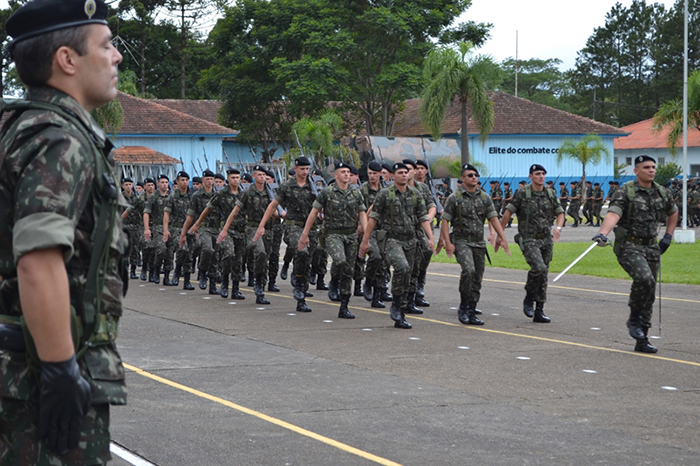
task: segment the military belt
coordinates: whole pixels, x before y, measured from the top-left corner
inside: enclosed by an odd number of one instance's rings
[[[657,243],[657,239],[655,237],[647,238],[637,237],[630,235],[624,237],[623,241],[632,243],[638,245],[649,246],[653,245]]]
[[[483,241],[483,235],[479,236],[478,235],[474,235],[462,234],[455,232],[454,235],[455,239],[465,240],[471,242],[478,242]]]
[[[523,235],[524,240],[525,239],[544,239],[551,238],[551,232],[547,231],[548,232],[535,233],[537,234]]]
[[[416,238],[416,236],[414,232],[403,234],[399,234],[392,232],[387,232],[387,236],[388,238],[397,240],[402,241],[408,241]]]
[[[248,227],[253,227],[257,228],[259,226],[259,222],[248,221],[247,224]]]
[[[326,229],[325,232],[326,235],[330,234],[347,235],[353,234],[358,230],[355,228],[347,228],[345,229]]]

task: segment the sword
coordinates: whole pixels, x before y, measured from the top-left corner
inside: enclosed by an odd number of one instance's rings
[[[560,278],[585,256],[595,247],[598,246],[598,242],[595,242],[588,247],[585,252],[584,252],[577,258],[568,266],[556,277],[554,278],[553,282],[555,282]]]

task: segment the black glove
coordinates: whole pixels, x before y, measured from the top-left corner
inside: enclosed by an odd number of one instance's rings
[[[600,247],[604,247],[611,244],[611,242],[609,238],[601,233],[597,233],[592,239],[592,241],[596,241]]]
[[[664,254],[671,244],[672,239],[671,235],[667,233],[667,235],[666,233],[660,242],[659,241],[660,250],[661,254]]]
[[[47,444],[50,450],[62,455],[77,447],[80,439],[81,424],[90,407],[91,390],[87,381],[82,378],[75,356],[63,362],[42,362],[40,400],[39,433],[41,439],[47,439]]]

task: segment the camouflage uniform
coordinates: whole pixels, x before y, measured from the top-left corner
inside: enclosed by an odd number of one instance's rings
[[[560,187],[560,196],[559,194],[560,200],[560,204],[563,210],[566,212],[569,201],[568,202],[569,193],[568,189],[566,187],[562,187],[561,189]],[[561,199],[561,198],[565,198],[566,199]]]
[[[413,299],[416,304],[423,306],[429,306],[429,303],[423,300],[423,288],[425,283],[427,272],[432,256],[432,250],[430,247],[428,238],[419,224],[416,227],[417,246],[415,262],[412,268],[411,282],[409,289],[409,300]],[[437,208],[429,187],[424,183],[416,181],[414,186],[421,194],[426,205],[426,212],[433,208]]]
[[[247,221],[244,215],[238,215],[234,220],[229,229],[227,238],[219,244],[219,249],[221,257],[222,273],[225,281],[228,282],[228,275],[231,275],[231,279],[234,283],[234,289],[238,289],[236,285],[240,278],[242,270],[242,262],[243,258],[246,253],[246,227]],[[243,193],[239,188],[238,194],[231,192],[230,188],[227,187],[219,191],[212,197],[206,207],[212,211],[209,215],[214,215],[220,219],[220,223],[219,228],[225,224],[228,217]]]
[[[499,214],[499,216],[503,206],[503,192],[499,184],[495,184],[493,189],[491,191],[491,197],[494,207]],[[493,199],[495,198],[501,198],[499,199]]]
[[[554,218],[559,214],[564,212],[558,200],[555,192],[545,187],[540,191],[536,191],[529,185],[524,188],[518,190],[506,208],[518,217],[518,237],[516,241],[520,246],[524,257],[530,267],[525,288],[527,295],[533,300],[539,303],[546,303],[547,280],[550,262],[552,258],[553,244],[551,229]],[[528,190],[532,194],[528,200]]]
[[[368,252],[364,274],[366,278],[366,285],[380,290],[384,288],[384,278],[382,265],[383,260],[377,241],[377,232],[380,227],[379,222],[377,226],[370,236],[369,242],[370,248]],[[381,189],[381,184],[377,190],[372,189],[368,182],[364,182],[361,187],[361,192],[365,201],[365,205],[368,210],[373,205],[377,195]]]
[[[384,250],[384,254],[388,263],[393,269],[392,286],[391,291],[395,303],[402,309],[406,309],[411,278],[412,266],[415,262],[417,247],[416,228],[421,222],[429,220],[424,199],[418,190],[410,186],[402,193],[393,185],[381,190],[376,197],[370,217],[378,221],[381,226],[377,237],[386,235]]]
[[[203,221],[197,233],[197,243],[196,248],[200,250],[199,265],[199,270],[215,283],[218,273],[218,247],[216,240],[220,226],[221,220],[218,212],[212,211]],[[187,215],[193,217],[196,221],[207,206],[216,193],[213,189],[209,194],[203,188],[192,195]]]
[[[485,265],[486,244],[484,240],[484,221],[498,216],[491,200],[482,190],[478,189],[473,193],[469,193],[462,187],[459,191],[448,198],[444,207],[442,219],[451,222],[453,230],[449,237],[455,247],[455,253],[461,268],[459,291],[461,295],[465,295],[467,302],[477,304],[480,299],[480,291]]]
[[[510,201],[506,201],[506,199],[511,198],[513,194],[512,190],[509,185],[509,187],[503,189],[503,199],[501,208],[499,212],[499,216],[502,217],[502,215],[505,210],[506,205]]]
[[[271,200],[266,188],[259,192],[253,183],[248,189],[244,191],[235,204],[241,208],[239,215],[243,215],[247,216],[247,225],[246,229],[247,245],[247,254],[249,270],[251,266],[255,275],[256,285],[264,287],[267,279],[268,257],[271,247],[273,236],[271,221],[267,224],[265,234],[254,243],[252,240],[269,204]]]
[[[601,214],[604,196],[604,191],[599,187],[593,189],[593,197],[594,199],[592,204],[591,217],[591,221],[595,217],[597,220],[597,226],[599,226],[601,219]],[[596,198],[600,198],[600,200],[595,200]]]
[[[581,187],[577,185],[576,187],[571,189],[571,198],[579,196],[579,199],[572,199],[569,204],[569,207],[566,213],[573,218],[574,222],[574,226],[581,222],[581,218],[579,213],[581,205],[581,201],[580,197],[582,193]]]
[[[615,247],[619,252],[617,257],[620,264],[633,280],[629,301],[631,311],[630,320],[639,319],[642,328],[651,328],[652,307],[655,300],[656,278],[660,262],[660,248],[657,241],[657,234],[660,222],[677,211],[677,206],[669,195],[665,200],[660,190],[664,188],[655,184],[650,188],[642,188],[636,180],[625,184],[616,191],[610,205],[609,212],[620,215],[616,230]],[[633,183],[634,195],[630,213],[630,200],[628,194],[628,183]],[[620,235],[627,229],[625,236]]]
[[[195,236],[186,232],[186,242],[181,249],[179,246],[179,241],[187,216],[192,195],[189,189],[184,195],[177,188],[171,196],[169,204],[163,210],[170,213],[169,226],[174,244],[175,251],[175,266],[178,277],[183,273],[189,274],[193,272],[192,250],[194,246]]]
[[[341,190],[335,183],[320,192],[312,206],[324,213],[323,233],[325,240],[325,248],[332,259],[331,272],[331,277],[338,280],[338,284],[341,296],[350,296],[352,291],[352,282],[355,259],[358,253],[358,245],[356,235],[359,213],[367,211],[360,190],[350,186],[345,190]]]
[[[145,204],[143,196],[138,196],[134,191],[130,197],[122,193],[128,205],[124,210],[128,210],[129,213],[123,222],[124,226],[128,232],[130,244],[130,255],[129,259],[130,263],[131,271],[135,273],[139,258],[143,241],[143,224],[142,215]]]
[[[148,198],[144,212],[149,214],[149,226],[152,231],[151,240],[150,238],[151,247],[155,249],[154,270],[157,277],[162,266],[165,279],[167,279],[173,268],[174,244],[174,240],[172,234],[166,243],[163,240],[163,219],[165,208],[171,203],[171,191],[162,196],[158,190],[153,195]]]
[[[27,99],[54,103],[74,113],[90,136],[90,140],[70,121],[50,111],[30,110],[15,113],[4,126],[0,156],[0,210],[3,220],[0,225],[0,318],[5,324],[16,325],[22,315],[16,265],[18,260],[28,252],[60,246],[63,250],[68,275],[71,307],[81,316],[84,308],[83,293],[92,254],[101,253],[93,250],[102,199],[98,194],[98,157],[106,168],[114,162],[108,155],[113,146],[86,110],[68,95],[48,87],[29,87]],[[38,367],[29,352],[0,350],[0,364],[3,382],[0,386],[0,455],[3,464],[41,465],[86,464],[106,463],[111,457],[109,450],[109,404],[126,404],[126,391],[123,366],[114,341],[122,311],[123,277],[119,268],[126,244],[117,210],[108,221],[108,258],[104,270],[104,286],[96,289],[98,306],[95,341],[78,360],[81,374],[91,387],[92,405],[83,422],[79,447],[60,457],[54,455],[38,437],[39,400]],[[117,185],[112,174],[104,171],[115,191]]]

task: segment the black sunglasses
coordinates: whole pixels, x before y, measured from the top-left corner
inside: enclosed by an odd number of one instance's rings
[[[466,174],[466,177],[472,178],[475,177],[479,177],[479,175],[477,174],[469,173],[471,174]]]

